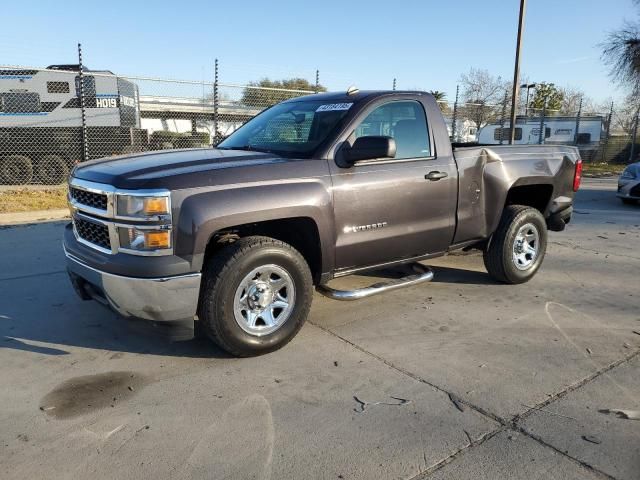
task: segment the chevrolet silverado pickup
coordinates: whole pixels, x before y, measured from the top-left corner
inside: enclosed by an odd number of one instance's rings
[[[69,180],[69,203],[73,219],[64,234],[64,249],[71,281],[81,298],[99,301],[124,316],[156,322],[195,325],[221,348],[237,356],[257,355],[282,347],[296,335],[309,314],[314,290],[337,300],[351,300],[432,280],[433,272],[418,261],[440,256],[457,249],[481,249],[488,274],[497,281],[509,284],[525,283],[537,273],[545,254],[548,230],[561,231],[570,220],[574,193],[579,188],[582,166],[577,148],[566,146],[475,146],[452,145],[441,113],[432,95],[420,92],[350,90],[346,92],[317,94],[284,101],[257,115],[214,148],[148,152],[85,162],[76,166]],[[327,285],[333,278],[397,264],[410,264],[415,270],[408,276],[356,290],[337,290]]]

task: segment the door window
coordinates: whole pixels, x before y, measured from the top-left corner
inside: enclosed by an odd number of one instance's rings
[[[431,156],[428,127],[424,110],[421,104],[415,101],[399,101],[388,103],[378,107],[369,114],[355,130],[355,138],[366,136],[388,136],[394,138],[396,145],[396,159],[422,158]]]

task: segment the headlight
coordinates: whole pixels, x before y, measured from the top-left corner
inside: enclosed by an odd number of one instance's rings
[[[134,227],[127,227],[119,226],[118,231],[120,243],[120,248],[128,250],[141,251],[153,251],[171,248],[171,231],[167,229],[141,229]]]
[[[150,196],[122,195],[117,195],[117,216],[124,217],[142,218],[144,219],[157,216],[166,215],[170,213],[169,196]]]

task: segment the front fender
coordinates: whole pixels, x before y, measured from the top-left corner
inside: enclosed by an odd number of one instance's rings
[[[216,232],[236,226],[273,220],[301,217],[309,218],[314,221],[319,232],[322,256],[322,271],[327,272],[332,270],[334,260],[331,248],[334,229],[330,189],[325,179],[311,178],[292,181],[281,181],[268,184],[238,185],[225,186],[206,191],[200,190],[182,192],[183,197],[181,202],[175,237],[175,251],[178,256],[191,257],[192,268],[196,271],[201,271],[206,248],[211,238]]]

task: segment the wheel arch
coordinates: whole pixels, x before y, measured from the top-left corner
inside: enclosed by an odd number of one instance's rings
[[[302,216],[259,221],[230,226],[219,229],[211,233],[206,246],[203,259],[204,264],[213,255],[226,245],[235,241],[240,238],[252,236],[264,236],[285,242],[300,252],[309,266],[315,284],[320,282],[323,271],[321,242],[318,226],[313,218]]]

